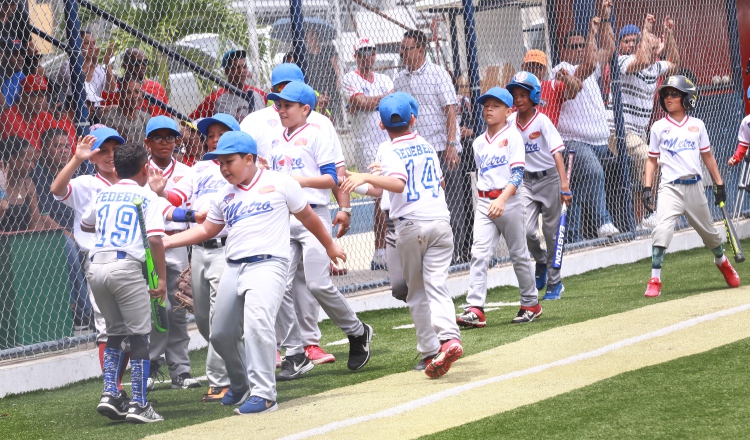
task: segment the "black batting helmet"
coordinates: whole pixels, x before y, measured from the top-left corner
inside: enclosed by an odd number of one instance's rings
[[[662,93],[663,90],[669,88],[673,88],[679,91],[683,94],[682,103],[686,111],[692,110],[695,108],[697,101],[697,89],[694,83],[683,75],[675,75],[670,77],[658,89],[660,105],[664,111],[667,111]]]

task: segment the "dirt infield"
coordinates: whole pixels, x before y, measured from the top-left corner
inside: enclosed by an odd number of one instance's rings
[[[148,438],[204,439],[221,432],[223,437],[282,438],[289,439],[412,438],[446,429],[558,395],[622,373],[712,349],[750,336],[750,287],[718,291],[661,303],[622,313],[549,330],[509,344],[463,358],[441,380],[431,380],[422,374],[412,372],[393,375],[303,398],[281,403],[279,411],[258,416],[235,416],[184,428]]]

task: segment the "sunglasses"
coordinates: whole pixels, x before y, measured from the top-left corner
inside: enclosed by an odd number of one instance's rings
[[[172,135],[164,136],[160,136],[156,135],[156,136],[149,137],[150,140],[156,143],[162,143],[166,141],[168,143],[172,143],[176,141],[176,136]]]
[[[368,56],[372,55],[376,53],[376,49],[372,48],[365,48],[357,51],[356,54],[358,56]]]
[[[684,95],[681,92],[673,90],[669,91],[661,92],[661,96],[664,98],[680,98]]]
[[[575,44],[569,44],[568,47],[569,48],[576,50],[578,49],[582,49],[586,47],[586,44],[584,43],[579,43]]]

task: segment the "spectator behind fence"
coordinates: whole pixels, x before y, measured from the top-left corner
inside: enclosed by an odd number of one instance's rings
[[[0,54],[0,69],[2,69],[2,83],[0,91],[0,111],[5,110],[14,105],[20,93],[21,86],[21,82],[25,77],[23,70],[23,46],[19,40],[2,40],[0,44],[2,48],[2,54]]]
[[[525,55],[520,70],[529,72],[535,75],[541,82],[541,96],[539,104],[536,107],[539,111],[547,116],[556,127],[558,124],[561,110],[566,97],[567,90],[576,90],[576,80],[573,75],[568,74],[568,70],[560,69],[557,73],[555,79],[544,79],[547,75],[547,69],[548,63],[546,54],[539,50],[533,49],[528,51]]]
[[[23,3],[18,0],[0,0],[0,39],[19,40],[25,48],[31,40],[31,30],[28,12]]]
[[[110,62],[114,52],[114,46],[110,45],[103,56],[102,65],[98,64],[100,51],[92,34],[87,31],[81,31],[81,54],[83,58],[82,72],[85,76],[84,83],[86,98],[97,107],[101,106],[101,99],[104,91],[114,91],[116,78]],[[73,88],[71,84],[71,69],[70,62],[66,61],[60,66],[55,82],[60,89],[57,101],[67,108],[71,107],[73,96]]]
[[[136,143],[141,144],[145,136],[146,126],[151,116],[146,112],[142,110],[143,97],[142,88],[142,83],[136,76],[126,76],[118,81],[118,85],[119,105],[107,107],[102,110],[100,120],[101,124],[114,129],[130,143]]]
[[[338,65],[338,58],[335,47],[330,43],[321,42],[318,35],[314,29],[311,28],[305,32],[305,39],[306,51],[305,58],[307,66],[306,72],[307,82],[316,92],[320,93],[318,100],[323,102],[320,106],[327,111],[326,116],[333,117],[334,120],[342,116],[342,107],[340,91],[341,80]],[[315,109],[322,113],[323,111]]]
[[[47,216],[42,217],[39,210],[37,193],[30,177],[31,173],[34,168],[36,153],[29,142],[17,136],[10,136],[3,141],[3,145],[0,164],[6,178],[8,208],[0,207],[0,232],[12,232],[41,229],[45,227],[52,227]]]
[[[44,77],[37,75],[30,75],[21,80],[21,91],[18,102],[5,111],[0,116],[0,127],[3,138],[15,135],[27,140],[35,149],[40,149],[40,134],[49,129],[57,127],[63,128],[69,135],[72,143],[75,138],[75,129],[70,121],[64,117],[57,121],[47,110],[47,81]]]
[[[573,78],[566,94],[568,99],[562,106],[558,128],[567,150],[575,150],[574,166],[571,180],[571,187],[573,198],[570,210],[567,241],[578,241],[582,239],[582,208],[586,207],[592,212],[593,226],[599,237],[609,237],[619,233],[606,206],[605,177],[601,161],[612,156],[607,147],[609,133],[604,104],[598,82],[602,74],[602,66],[606,64],[614,52],[614,34],[610,24],[611,0],[604,0],[599,16],[592,18],[587,38],[575,30],[568,33],[564,39],[563,61],[553,69],[552,75],[556,77],[560,71],[564,70]],[[604,26],[600,36],[601,48],[596,47],[600,26]]]
[[[71,300],[74,316],[74,329],[79,330],[93,327],[92,305],[88,293],[83,267],[85,255],[75,241],[73,236],[74,224],[74,213],[73,209],[56,200],[51,192],[50,187],[55,177],[67,163],[71,155],[72,146],[67,132],[60,128],[52,128],[41,134],[41,153],[40,158],[31,175],[38,198],[38,205],[41,215],[47,215],[55,225],[64,228],[66,257],[71,291]],[[83,174],[85,167],[81,166],[73,177]]]
[[[189,121],[180,121],[179,126],[182,135],[179,139],[179,146],[181,150],[182,157],[178,160],[188,166],[192,167],[196,162],[200,161],[204,153],[207,152],[206,139],[198,130],[196,123]]]
[[[654,17],[649,13],[644,20],[643,31],[638,37],[637,48],[634,53],[620,53],[618,60],[621,77],[622,114],[624,122],[626,150],[630,160],[630,183],[633,194],[634,213],[637,222],[641,221],[641,227],[652,230],[656,225],[656,213],[646,216],[641,196],[645,167],[648,156],[649,147],[646,141],[647,131],[654,106],[654,97],[659,79],[673,75],[678,72],[680,60],[678,49],[674,36],[674,23],[668,15],[664,20],[663,28],[665,40],[666,61],[658,60],[658,54],[661,49],[661,40],[653,33]],[[611,133],[609,141],[609,149],[617,155],[617,140],[611,99],[607,110]],[[626,25],[620,33],[628,29],[638,30],[634,25]],[[629,46],[620,45],[621,49],[627,50]]]
[[[34,42],[34,40],[30,40],[25,51],[23,65],[23,71],[24,75],[38,74],[36,75],[46,76],[45,69],[39,64],[43,56],[39,51]]]
[[[144,94],[142,105],[140,109],[148,113],[152,116],[167,115],[168,113],[157,105],[151,103],[145,98],[145,94],[149,94],[166,104],[169,102],[167,94],[163,86],[157,81],[145,77],[148,69],[149,61],[144,52],[137,48],[130,48],[124,51],[122,61],[123,77],[137,78],[142,84],[141,89]],[[103,95],[104,101],[103,106],[119,105],[120,93],[114,93],[119,91],[121,79],[115,83],[115,92],[105,91]]]
[[[374,162],[379,145],[383,142],[389,141],[388,133],[379,128],[380,116],[377,110],[380,100],[393,91],[393,82],[389,77],[372,71],[376,57],[376,47],[370,38],[361,37],[354,48],[354,56],[357,66],[356,70],[347,73],[343,78],[343,90],[348,99],[347,110],[351,113],[352,131],[357,150],[355,154],[355,160],[359,173],[369,173],[368,166]],[[374,205],[374,217],[375,249],[371,264],[371,270],[379,270],[386,269],[385,215],[380,208],[380,198],[376,198]]]
[[[400,57],[405,68],[398,73],[394,81],[395,90],[408,93],[416,99],[419,105],[419,114],[414,129],[433,146],[438,153],[441,168],[444,173],[446,197],[454,230],[454,251],[459,250],[462,239],[456,231],[464,223],[467,216],[460,199],[458,190],[461,183],[460,157],[461,149],[457,119],[457,96],[450,77],[445,69],[427,60],[428,38],[423,32],[411,30],[404,33],[400,48]]]
[[[209,117],[217,113],[226,113],[231,115],[240,122],[252,111],[258,111],[266,106],[266,93],[258,88],[251,86],[247,83],[252,77],[246,60],[247,52],[243,50],[231,50],[224,54],[221,64],[225,74],[227,82],[231,85],[249,93],[253,99],[253,109],[250,108],[250,103],[243,98],[234,94],[222,87],[210,94],[189,116],[192,120]]]

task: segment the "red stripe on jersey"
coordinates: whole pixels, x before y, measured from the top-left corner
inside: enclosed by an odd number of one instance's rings
[[[701,152],[708,151],[710,150],[710,145],[705,148],[704,149],[700,149]]]
[[[297,134],[301,132],[311,124],[308,123],[301,127],[296,130],[291,136],[287,137],[287,131],[289,130],[285,130],[282,134],[285,141],[288,142],[292,140]]]
[[[496,139],[503,133],[508,130],[509,126],[507,125],[503,128],[490,139],[489,137],[489,133],[485,131],[485,138],[490,145]]]
[[[67,192],[65,196],[60,200],[63,201],[64,201],[68,199],[72,193],[72,185],[69,183],[67,186]]]
[[[516,166],[525,166],[525,162],[515,162],[510,164],[510,168],[514,168]]]
[[[672,118],[668,115],[665,118],[667,121],[678,127],[683,127],[687,122],[690,118],[688,115],[686,115],[684,121],[683,119],[682,123],[678,123]]]
[[[166,216],[168,212],[172,209],[174,208],[171,206],[169,206],[165,208],[162,214],[164,216]]]
[[[156,230],[147,230],[147,234],[158,233],[162,233],[166,232],[162,229],[158,229]]]
[[[551,150],[551,154],[553,155],[557,152],[563,149],[564,149],[564,145],[561,145]]]
[[[387,176],[393,176],[401,179],[405,181],[409,181],[408,180],[407,176],[400,173],[391,173]]]
[[[410,134],[405,135],[395,139],[392,142],[392,144],[395,144],[399,142],[412,140],[416,138],[418,134],[414,133],[415,134],[410,133]]]
[[[97,173],[95,177],[105,183],[106,186],[112,186],[112,183],[111,183],[106,179],[98,173]]]
[[[518,119],[518,115],[517,117],[516,122],[517,127],[522,131],[525,131],[532,123],[535,120],[539,113],[538,109],[535,109],[535,113],[533,117],[531,119],[526,125],[522,127],[519,123]]]
[[[251,181],[250,185],[246,186],[241,184],[237,185],[237,187],[244,191],[249,191],[258,181],[263,172],[262,168],[254,177]]]

